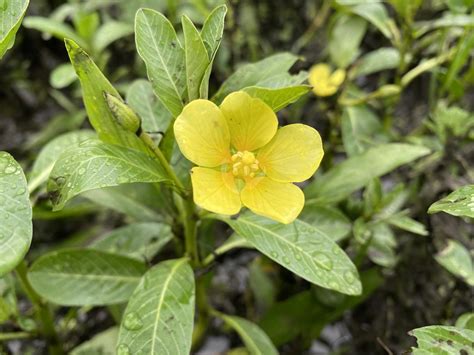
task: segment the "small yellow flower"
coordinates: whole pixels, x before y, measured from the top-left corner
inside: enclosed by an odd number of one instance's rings
[[[259,99],[250,97],[246,92],[236,92],[227,96],[219,107],[207,100],[194,100],[185,107],[174,123],[175,136],[180,149],[184,156],[198,166],[192,169],[191,176],[195,203],[201,207],[212,212],[228,215],[237,214],[243,205],[255,213],[271,218],[282,223],[291,223],[302,210],[304,203],[304,193],[292,182],[301,182],[311,177],[318,167],[323,156],[322,141],[317,131],[311,127],[303,124],[291,124],[278,129],[278,121],[276,115],[269,106]]]
[[[309,75],[309,82],[313,87],[313,92],[318,96],[330,96],[336,93],[339,87],[345,79],[346,73],[344,69],[338,69],[332,73],[330,66],[324,63],[314,65],[310,70]]]

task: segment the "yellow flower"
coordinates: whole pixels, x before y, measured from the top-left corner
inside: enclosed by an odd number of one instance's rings
[[[278,129],[278,121],[276,115],[269,106],[259,99],[250,97],[246,92],[236,92],[227,96],[219,107],[207,100],[195,100],[186,105],[174,124],[175,137],[183,155],[198,166],[192,169],[191,176],[195,203],[202,208],[216,213],[228,215],[237,214],[243,205],[255,213],[268,217],[283,223],[291,223],[302,210],[304,203],[304,193],[293,182],[301,182],[311,177],[318,167],[323,156],[322,141],[317,131],[311,127],[303,124],[291,124]]]
[[[342,69],[338,69],[331,74],[331,69],[328,64],[322,63],[314,65],[310,70],[309,75],[309,82],[313,87],[313,91],[316,95],[324,97],[325,96],[330,96],[336,93],[339,87],[345,79],[346,71]]]

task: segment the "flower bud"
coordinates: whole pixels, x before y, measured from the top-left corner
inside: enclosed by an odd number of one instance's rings
[[[137,114],[127,105],[119,98],[113,95],[104,92],[105,100],[108,106],[110,111],[116,120],[122,127],[128,131],[135,133],[139,131],[141,125],[141,121]]]

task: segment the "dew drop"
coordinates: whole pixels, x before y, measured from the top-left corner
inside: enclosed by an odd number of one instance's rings
[[[129,330],[133,331],[141,329],[143,326],[143,322],[139,316],[136,312],[131,312],[125,316],[124,323],[124,327]]]
[[[131,354],[130,350],[128,346],[124,344],[120,344],[117,348],[117,355],[129,355]]]
[[[86,169],[85,168],[81,168],[78,170],[78,173],[79,175],[83,175],[86,171]]]
[[[313,254],[313,256],[317,264],[322,268],[328,271],[331,271],[333,267],[333,263],[331,259],[325,254],[321,252],[317,252]]]
[[[350,284],[354,283],[355,279],[354,273],[352,271],[348,270],[346,271],[345,271],[343,276],[345,280],[346,281]]]
[[[339,288],[339,286],[337,282],[332,280],[332,281],[329,282],[329,288],[331,289],[338,290]]]
[[[17,191],[17,195],[23,195],[26,191],[26,189],[24,188],[19,188]]]
[[[277,258],[278,257],[278,253],[274,251],[273,250],[270,254],[273,258]]]
[[[290,262],[290,259],[289,258],[285,256],[284,258],[283,256],[283,262],[287,264],[291,263]]]
[[[299,252],[295,252],[295,259],[298,261],[300,261],[302,258]]]
[[[5,174],[12,174],[16,172],[17,170],[18,169],[14,166],[7,166],[4,171]]]

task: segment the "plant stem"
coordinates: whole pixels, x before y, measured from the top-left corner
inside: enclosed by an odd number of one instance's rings
[[[202,341],[207,331],[209,325],[211,308],[209,305],[206,290],[205,278],[201,277],[196,280],[196,303],[198,314],[197,321],[194,328],[192,339],[192,348],[195,349]]]
[[[61,347],[57,333],[54,324],[54,320],[51,312],[48,306],[34,290],[28,280],[27,275],[27,267],[25,261],[22,261],[15,270],[21,285],[34,308],[37,317],[41,325],[40,331],[48,341],[49,354],[54,355],[65,354]]]
[[[185,199],[183,199],[182,220],[183,220],[184,230],[185,244],[186,254],[191,258],[192,264],[195,267],[200,266],[200,260],[197,243],[197,222],[195,212],[195,208],[194,203],[191,196],[189,196]]]
[[[25,339],[33,337],[33,334],[26,332],[12,332],[8,333],[1,333],[0,336],[0,341],[6,341],[18,339]]]
[[[183,197],[187,197],[187,193],[182,183],[176,175],[174,171],[171,167],[168,161],[160,149],[153,141],[149,135],[145,132],[141,132],[139,137],[153,152],[165,170],[168,175],[174,183],[178,189],[178,190]]]

